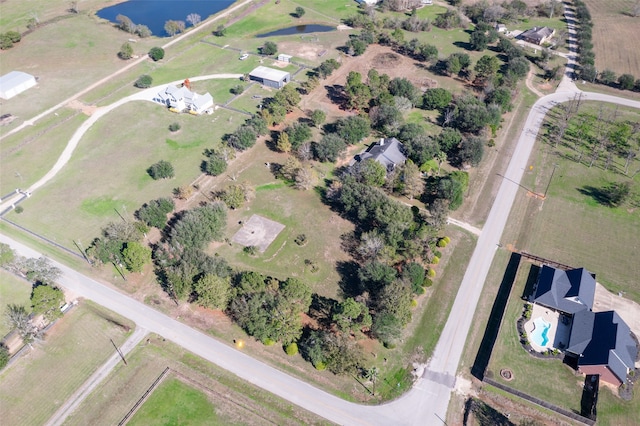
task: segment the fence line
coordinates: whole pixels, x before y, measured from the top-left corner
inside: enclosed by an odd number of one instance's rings
[[[571,419],[578,421],[586,425],[592,426],[595,425],[595,421],[573,412],[569,411],[545,401],[527,394],[495,381],[489,378],[484,377],[483,382],[533,403],[542,407],[546,408]]]
[[[66,252],[67,253],[84,260],[86,259],[80,254],[56,242],[34,232],[8,219],[4,217],[0,217],[0,219],[29,234],[54,246]]]
[[[141,397],[119,423],[118,426],[123,426],[136,411],[139,407],[145,400],[148,396],[155,388],[166,375],[169,372],[170,368],[166,367],[160,375],[156,379]]]

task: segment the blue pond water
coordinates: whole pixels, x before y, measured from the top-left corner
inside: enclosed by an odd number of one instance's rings
[[[128,17],[136,24],[142,24],[148,26],[154,36],[163,37],[169,36],[164,30],[165,21],[171,20],[184,21],[187,26],[190,26],[186,20],[187,15],[194,13],[198,14],[203,21],[208,17],[226,8],[234,2],[234,0],[130,0],[126,2],[121,3],[102,9],[97,12],[97,16],[115,23],[117,15],[123,15]]]
[[[314,24],[309,25],[301,25],[279,29],[268,33],[260,34],[255,37],[262,38],[276,36],[281,36],[301,34],[319,32],[328,32],[337,29],[333,26],[320,25]]]

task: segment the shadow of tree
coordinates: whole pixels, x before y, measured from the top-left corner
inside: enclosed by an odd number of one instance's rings
[[[351,297],[355,297],[362,294],[363,289],[358,276],[359,263],[353,261],[342,261],[337,263],[336,269],[341,278],[338,284],[344,298]]]

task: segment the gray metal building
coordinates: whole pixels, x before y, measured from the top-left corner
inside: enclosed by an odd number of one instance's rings
[[[272,87],[278,89],[283,87],[287,83],[291,80],[291,76],[289,72],[274,69],[262,66],[259,66],[252,71],[249,75],[251,81],[255,81],[268,87]]]

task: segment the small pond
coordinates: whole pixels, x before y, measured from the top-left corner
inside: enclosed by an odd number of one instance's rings
[[[141,25],[145,25],[151,30],[153,35],[159,37],[167,37],[168,35],[164,29],[165,22],[169,20],[184,21],[187,26],[191,25],[186,21],[187,15],[194,13],[200,15],[202,21],[233,4],[235,0],[130,0],[125,2],[101,9],[97,12],[97,16],[115,23],[117,15],[123,15],[129,18],[134,24]]]
[[[326,32],[333,31],[337,28],[334,26],[312,24],[310,25],[301,25],[284,28],[274,31],[268,33],[260,34],[255,37],[261,38],[277,36],[281,36],[301,34],[320,32]]]

